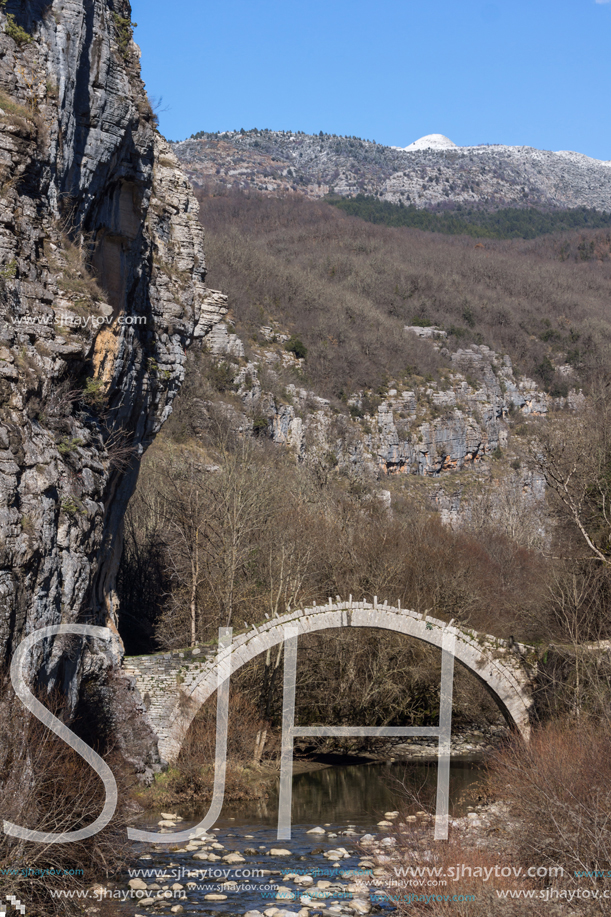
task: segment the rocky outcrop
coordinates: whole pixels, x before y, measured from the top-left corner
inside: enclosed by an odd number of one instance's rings
[[[334,411],[329,401],[293,384],[285,385],[282,396],[263,391],[260,380],[260,367],[265,366],[268,379],[274,379],[274,366],[282,369],[287,358],[297,360],[260,335],[267,343],[236,369],[234,384],[248,414],[255,417],[259,432],[264,431],[277,443],[290,447],[300,461],[314,463],[324,458],[333,465],[356,474],[377,477],[398,474],[410,474],[429,477],[475,465],[497,453],[507,445],[510,418],[546,415],[549,410],[578,409],[585,401],[581,392],[567,389],[567,396],[552,397],[526,377],[516,378],[510,357],[499,355],[484,345],[461,349],[451,354],[444,348],[444,354],[451,359],[452,370],[442,381],[420,384],[412,390],[392,382],[383,398],[362,393],[349,398],[350,417]],[[227,337],[225,347],[213,351],[218,357],[238,353]],[[253,426],[246,416],[241,426]]]
[[[343,409],[302,386],[286,382],[286,360],[292,360],[292,370],[299,372],[299,360],[283,348],[289,337],[277,328],[262,327],[248,347],[248,358],[240,358],[228,335],[218,336],[219,346],[212,359],[233,368],[233,390],[227,401],[221,393],[213,408],[211,402],[193,401],[191,407],[196,433],[208,428],[211,413],[220,411],[233,432],[265,436],[291,452],[298,462],[310,467],[322,480],[334,473],[355,484],[355,493],[374,495],[389,509],[402,484],[391,484],[389,478],[400,477],[415,500],[423,497],[448,526],[481,525],[491,521],[526,545],[546,544],[549,533],[545,504],[545,480],[528,459],[532,430],[527,421],[555,412],[580,410],[586,402],[581,390],[570,388],[572,368],[556,368],[566,379],[565,394],[547,394],[532,380],[515,373],[510,356],[498,354],[483,344],[450,352],[443,337],[433,342],[451,365],[436,381],[414,376],[409,382],[390,382],[384,394],[361,392],[351,396]],[[234,399],[237,393],[243,408]]]
[[[139,51],[132,38],[131,12],[128,0],[32,0],[26,4],[9,0],[0,13],[0,157],[0,549],[0,635],[6,663],[23,635],[46,625],[78,621],[106,625],[116,634],[112,646],[91,645],[86,652],[70,653],[63,639],[43,646],[32,664],[47,685],[62,683],[75,707],[81,681],[99,685],[122,657],[114,582],[122,545],[122,519],[137,478],[140,458],[170,412],[184,375],[185,351],[195,334],[204,338],[225,312],[222,302],[206,289],[203,235],[193,194],[171,150],[159,133],[139,72]]]

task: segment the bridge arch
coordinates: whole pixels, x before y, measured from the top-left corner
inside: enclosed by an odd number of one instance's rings
[[[231,652],[231,675],[255,657],[284,641],[284,627],[289,624],[297,628],[298,637],[326,629],[363,627],[388,630],[423,641],[441,649],[444,631],[454,634],[456,638],[455,658],[487,688],[496,701],[508,722],[516,728],[525,739],[529,738],[533,702],[531,682],[522,656],[526,648],[515,645],[510,648],[506,641],[472,631],[399,607],[350,600],[297,610],[278,617],[234,638],[231,648],[209,659],[196,674],[185,679],[172,690],[166,687],[163,706],[148,714],[159,739],[159,748],[162,758],[169,762],[176,761],[189,728],[198,711],[218,688],[218,667]]]

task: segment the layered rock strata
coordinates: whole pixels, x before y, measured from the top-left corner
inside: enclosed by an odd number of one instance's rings
[[[205,262],[198,206],[170,148],[161,136],[142,81],[128,0],[7,0],[0,13],[0,103],[0,629],[5,665],[23,636],[46,625],[77,622],[109,626],[115,636],[111,644],[93,642],[73,653],[65,638],[44,643],[31,663],[44,685],[62,685],[75,709],[82,680],[100,687],[122,658],[114,583],[122,545],[122,519],[137,478],[140,458],[169,413],[184,376],[185,351],[194,336],[205,337],[226,311],[221,300],[205,288]],[[134,703],[125,684],[120,692],[103,691],[110,718],[129,720]],[[140,770],[150,765],[155,753],[142,736],[142,753],[125,751]],[[126,709],[121,716],[109,709],[119,694]]]

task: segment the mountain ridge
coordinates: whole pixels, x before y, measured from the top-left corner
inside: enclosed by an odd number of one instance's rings
[[[611,210],[611,162],[592,159],[578,152],[538,150],[532,147],[486,146],[409,150],[386,146],[357,138],[252,129],[248,131],[196,134],[190,139],[172,144],[174,151],[194,185],[255,190],[268,196],[298,192],[311,199],[320,199],[331,193],[346,197],[365,194],[393,203],[410,204],[420,209],[446,210],[464,206],[493,210],[505,207],[553,209],[588,208],[605,211]]]

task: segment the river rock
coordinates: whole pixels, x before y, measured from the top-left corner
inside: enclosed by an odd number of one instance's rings
[[[223,857],[222,860],[229,865],[235,865],[245,863],[246,859],[237,853],[233,853]]]
[[[170,910],[170,912],[174,914],[178,914],[183,913],[184,909],[182,905],[174,905]]]
[[[260,911],[256,910],[252,910],[247,912],[242,916],[245,917],[263,917],[262,913]]]
[[[148,886],[144,881],[138,878],[130,880],[128,884],[131,889],[136,890],[146,890]]]
[[[278,886],[276,895],[275,896],[276,900],[294,900],[296,896],[294,892],[290,888],[283,886]]]
[[[369,891],[368,886],[363,883],[362,884],[356,883],[352,883],[347,886],[347,890],[350,894],[355,895],[358,897],[365,895],[369,896]]]
[[[385,819],[393,819],[399,817],[400,812],[396,811],[391,811],[393,812],[386,812],[384,816]]]
[[[312,876],[308,875],[298,875],[294,880],[296,885],[304,886],[308,887],[314,884],[314,880]]]
[[[375,836],[371,834],[367,834],[363,836],[362,835],[360,842],[363,845],[369,845],[373,844],[375,840]]]
[[[365,915],[370,913],[372,906],[369,900],[363,900],[365,899],[353,899],[350,905],[351,909],[358,915]]]
[[[326,852],[324,855],[327,859],[338,860],[344,858],[349,858],[351,855],[345,848],[341,847]]]
[[[172,821],[166,820],[162,820],[158,822],[158,826],[166,828],[174,828],[176,827],[176,823]]]
[[[315,906],[315,901],[326,899],[332,897],[332,892],[325,889],[313,888],[300,898],[301,903],[311,906]]]
[[[195,853],[197,854],[193,854],[193,859],[202,861],[206,861],[210,859],[211,858],[209,854],[205,853]]]
[[[291,851],[281,848],[272,848],[269,852],[269,856],[291,856]]]
[[[393,823],[392,822],[387,820],[384,820],[377,823],[377,825],[381,827],[392,827]]]
[[[210,901],[214,901],[218,902],[227,900],[228,895],[221,894],[211,893],[213,894],[208,894],[204,896],[204,900]]]
[[[326,832],[324,828],[320,827],[316,827],[312,829],[311,829],[306,832],[308,834],[318,835],[322,835],[326,834]]]

